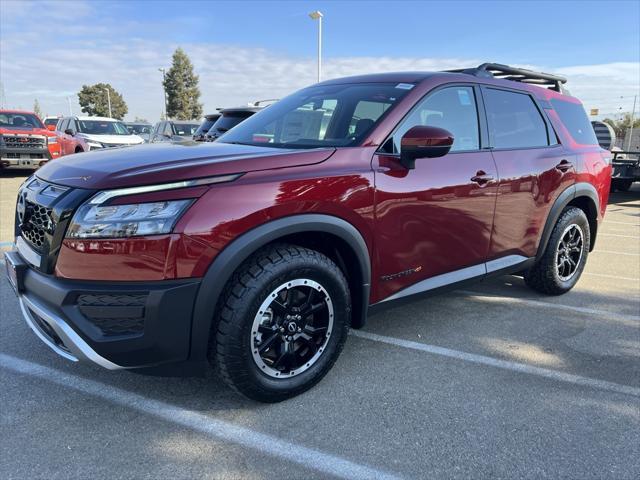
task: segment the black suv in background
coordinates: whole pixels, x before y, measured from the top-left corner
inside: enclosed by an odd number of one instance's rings
[[[196,121],[167,120],[158,122],[154,128],[149,143],[172,142],[190,140],[194,137],[193,136],[200,126]]]
[[[220,109],[220,116],[211,127],[205,136],[205,140],[210,142],[214,141],[223,134],[240,123],[266,107],[258,106],[246,106],[248,107],[230,108]]]
[[[194,141],[206,141],[206,135],[215,122],[220,118],[221,114],[218,112],[214,113],[205,115],[205,118],[203,122],[196,131],[193,136]]]

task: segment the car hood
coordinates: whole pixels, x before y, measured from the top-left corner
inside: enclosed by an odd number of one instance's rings
[[[137,135],[100,135],[80,133],[81,134],[76,134],[87,141],[92,141],[109,144],[128,145],[134,145],[138,144],[143,143],[142,138]]]
[[[219,143],[188,142],[169,144],[145,144],[128,148],[101,150],[61,157],[54,162],[49,162],[38,170],[37,176],[43,180],[71,187],[93,189],[107,189],[172,182],[212,176],[305,165],[319,163],[329,158],[336,149],[330,148],[322,148],[310,150],[286,149]]]
[[[47,129],[35,128],[4,128],[0,127],[0,134],[8,136],[13,135],[39,135],[43,136],[52,137],[56,135]]]

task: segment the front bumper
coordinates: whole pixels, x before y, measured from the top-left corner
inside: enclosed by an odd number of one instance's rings
[[[0,169],[37,169],[51,159],[51,154],[47,148],[22,148],[18,149],[12,148],[3,148],[0,151]]]
[[[39,338],[56,353],[69,360],[93,363],[108,369],[139,368],[182,362],[188,359],[189,353],[193,307],[200,283],[197,279],[150,282],[108,282],[68,281],[41,273],[28,264],[18,251],[4,252],[8,271],[14,268],[21,269],[17,292],[24,320]]]

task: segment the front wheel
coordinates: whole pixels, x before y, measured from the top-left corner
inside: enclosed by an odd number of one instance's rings
[[[252,399],[265,402],[281,401],[306,391],[318,382],[330,369],[339,355],[346,339],[350,323],[351,307],[348,285],[343,273],[335,263],[319,252],[291,245],[276,245],[257,252],[239,268],[227,286],[217,320],[217,329],[209,357],[215,361],[225,382],[237,391]]]
[[[590,229],[586,215],[580,208],[568,207],[562,213],[553,230],[543,255],[531,269],[524,276],[526,284],[534,290],[551,295],[557,295],[565,293],[575,286],[581,275],[586,263],[590,244]]]

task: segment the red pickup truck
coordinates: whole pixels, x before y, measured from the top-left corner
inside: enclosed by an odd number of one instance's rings
[[[0,170],[9,169],[37,169],[51,159],[61,156],[60,146],[56,134],[48,130],[37,115],[31,112],[11,110],[0,110]]]

